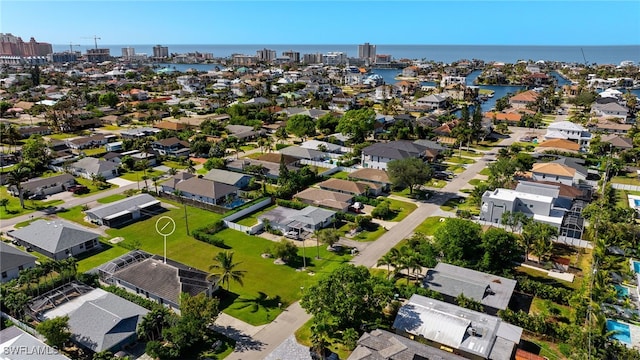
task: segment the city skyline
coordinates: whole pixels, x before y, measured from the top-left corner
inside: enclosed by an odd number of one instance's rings
[[[636,16],[640,11],[640,1],[481,1],[477,2],[459,1],[345,1],[191,1],[187,2],[146,0],[134,1],[26,1],[4,0],[0,6],[1,31],[28,39],[33,36],[39,41],[54,44],[69,44],[93,45],[96,35],[98,45],[133,44],[360,44],[367,42],[373,45],[396,44],[439,45],[640,45],[640,22]]]

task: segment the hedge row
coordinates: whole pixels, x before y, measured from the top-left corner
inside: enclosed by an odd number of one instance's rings
[[[499,317],[506,322],[523,328],[527,330],[541,335],[550,337],[554,340],[564,342],[568,341],[571,336],[571,332],[568,326],[557,323],[550,322],[542,315],[530,315],[522,311],[515,312],[509,309],[498,311]]]
[[[229,248],[224,242],[224,240],[214,235],[225,228],[224,220],[217,220],[217,221],[204,227],[193,230],[191,234],[196,240],[202,241],[208,243],[217,247],[226,249]]]
[[[162,305],[152,300],[147,299],[135,294],[129,292],[121,288],[114,285],[108,286],[103,286],[102,289],[112,293],[132,302],[149,310],[162,309]]]
[[[281,199],[277,199],[276,202],[277,205],[285,207],[299,210],[307,207],[308,205],[299,201],[294,201]]]
[[[520,291],[543,299],[547,299],[562,305],[568,305],[572,292],[571,290],[561,287],[548,284],[525,277],[517,277],[517,286]]]

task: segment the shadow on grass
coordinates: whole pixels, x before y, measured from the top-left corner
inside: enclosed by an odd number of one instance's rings
[[[238,294],[228,291],[225,289],[220,288],[213,296],[218,297],[219,301],[220,301],[219,306],[220,311],[221,311],[231,306],[236,300],[239,296]]]
[[[534,297],[530,295],[518,292],[514,292],[512,297],[509,303],[509,308],[516,312],[520,310],[526,313],[529,313]]]
[[[101,247],[96,247],[95,249],[82,253],[75,256],[73,257],[77,260],[75,261],[80,261],[90,257],[94,256],[103,252],[109,250],[114,247],[114,245],[107,242],[99,242],[100,246]]]

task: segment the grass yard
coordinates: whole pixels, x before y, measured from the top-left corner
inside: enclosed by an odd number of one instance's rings
[[[463,150],[462,152],[462,156],[469,157],[481,157],[485,154],[481,153],[480,153],[470,150]],[[459,150],[457,153],[456,151],[456,155],[460,154]]]
[[[179,162],[175,161],[171,161],[167,160],[167,161],[162,162],[162,165],[166,166],[170,168],[174,168],[179,170],[182,169],[186,169],[187,167],[187,165],[182,164]]]
[[[56,215],[62,218],[79,224],[88,227],[95,228],[99,227],[97,225],[89,222],[85,222],[84,219],[85,215],[82,209],[82,206],[76,206],[56,213]]]
[[[447,181],[443,180],[432,179],[423,185],[425,186],[435,188],[442,188],[446,186],[447,185]]]
[[[348,180],[348,175],[349,173],[344,171],[340,171],[330,175],[331,178],[341,179],[346,180]]]
[[[440,221],[441,217],[430,217],[426,219],[415,229],[415,232],[420,232],[424,234],[429,236],[433,236],[437,230],[439,228],[442,226],[443,222]]]
[[[125,128],[114,125],[105,125],[105,126],[98,128],[102,130],[112,131],[117,130],[121,130]]]
[[[86,255],[81,257],[78,261],[78,272],[85,272],[90,270],[102,264],[127,253],[127,252],[131,251],[123,247],[117,245],[111,244],[104,240],[101,240],[102,249],[94,251]]]
[[[345,237],[356,241],[365,242],[369,242],[377,240],[381,236],[387,231],[385,228],[377,224],[373,223],[369,229],[361,231],[356,235],[352,237],[347,237],[346,235],[350,230],[352,226],[352,223],[346,223],[346,224],[337,229],[337,230],[341,237]]]
[[[64,174],[64,172],[56,172],[51,170],[47,170],[39,177],[43,178],[47,178],[56,176]]]
[[[7,188],[4,186],[0,188],[0,199],[8,198],[9,202],[6,207],[0,206],[0,220],[7,219],[22,215],[28,214],[32,212],[42,210],[49,207],[63,204],[63,200],[52,200],[48,201],[24,199],[25,208],[23,209],[20,204],[19,198],[13,196],[8,193]]]
[[[449,171],[453,172],[455,174],[459,174],[465,171],[466,169],[465,167],[458,165],[450,165],[448,166],[447,166],[446,170]]]
[[[482,183],[487,183],[483,180],[479,179],[472,179],[468,182],[470,185],[477,186]]]
[[[248,143],[250,144],[243,145],[240,147],[242,151],[244,151],[246,152],[257,148],[258,147],[254,144]]]
[[[417,205],[413,204],[413,203],[401,201],[393,199],[385,199],[390,202],[390,208],[396,215],[385,220],[400,222],[416,209],[417,209]]]
[[[267,207],[241,218],[234,222],[241,225],[248,226],[252,226],[258,223],[258,216],[259,216],[277,207],[277,206],[278,205],[274,204],[272,205]]]
[[[412,199],[425,199],[425,195],[426,197],[429,192],[429,196],[431,195],[429,191],[419,190],[414,190],[412,194],[411,195],[408,188],[403,188],[405,189],[392,191],[391,190],[391,194],[398,196],[407,198]]]
[[[490,175],[490,171],[488,167],[483,168],[478,174],[481,175],[489,176]]]
[[[445,159],[444,161],[445,163],[464,164],[472,164],[476,162],[474,160],[462,157],[458,157],[456,152],[456,156],[453,156]]]
[[[93,148],[91,149],[85,149],[81,151],[87,156],[94,157],[100,158],[98,157],[100,157],[107,153],[106,149],[102,148]]]
[[[81,136],[83,135],[64,133],[55,133],[57,134],[52,134],[45,136],[51,139],[59,140],[63,140],[75,137]]]
[[[204,168],[197,169],[196,172],[197,175],[203,175],[207,174],[208,170],[203,167]]]
[[[33,222],[43,218],[39,217],[38,218],[34,218],[21,222],[15,224],[14,227],[17,229],[25,227],[29,225]]]
[[[120,177],[127,180],[132,181],[143,181],[143,177],[145,173],[144,171],[130,171],[126,173],[121,175]],[[151,187],[152,183],[151,179],[154,177],[163,175],[164,173],[160,171],[148,169],[146,172],[146,174],[148,177],[148,182]]]
[[[116,185],[109,183],[105,183],[109,186],[102,189],[98,188],[99,187],[95,185],[92,180],[83,178],[81,177],[76,177],[76,182],[81,185],[85,186],[89,189],[88,193],[78,195],[76,194],[72,195],[75,197],[85,197],[93,195],[96,193],[105,191],[110,189],[116,187]]]
[[[265,324],[274,319],[282,310],[277,307],[277,303],[281,301],[283,309],[300,298],[300,286],[307,286],[315,281],[315,276],[311,276],[304,272],[296,271],[296,267],[302,267],[302,259],[291,265],[274,265],[272,259],[260,257],[262,253],[273,245],[271,241],[229,229],[216,233],[234,253],[234,261],[240,263],[238,269],[247,271],[243,280],[244,286],[231,282],[230,293],[223,291],[222,307],[224,312],[254,325]],[[106,230],[110,237],[123,237],[126,244],[132,245],[135,240],[139,241],[141,250],[156,254],[163,254],[163,238],[155,232],[155,222],[159,216],[170,216],[176,221],[176,230],[173,235],[167,237],[167,256],[174,260],[207,272],[217,253],[224,250],[204,242],[198,241],[187,235],[183,208],[172,209],[152,218],[132,224],[121,229],[112,229]],[[306,248],[307,269],[317,274],[329,273],[340,264],[349,260],[350,256],[336,254],[327,251],[325,246]],[[211,223],[224,216],[188,206],[188,217],[190,230]],[[269,308],[259,306],[256,312],[251,312],[251,306],[244,306],[257,298],[259,292],[263,292],[275,301],[268,302]],[[315,260],[316,251],[320,252],[321,260]]]
[[[112,194],[114,195],[107,196],[103,198],[97,200],[97,202],[101,204],[105,204],[117,201],[126,198],[126,196],[122,194]]]
[[[621,172],[622,175],[614,176],[611,180],[612,183],[616,183],[623,184],[640,186],[640,180],[638,179],[638,175],[634,173],[623,173]]]

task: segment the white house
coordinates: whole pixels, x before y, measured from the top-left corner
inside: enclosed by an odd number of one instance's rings
[[[544,136],[545,140],[558,139],[563,139],[570,140],[579,144],[583,148],[588,148],[592,135],[587,129],[580,125],[569,121],[562,121],[558,122],[555,122],[549,125],[547,132]]]

